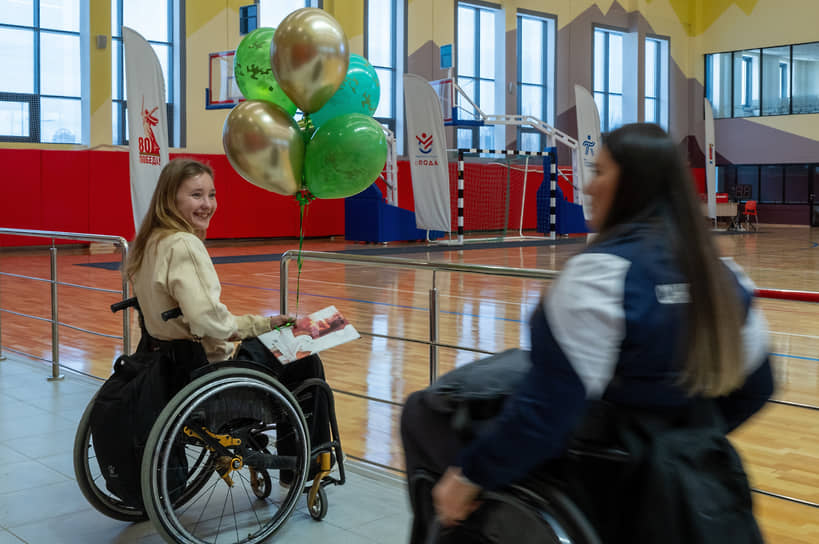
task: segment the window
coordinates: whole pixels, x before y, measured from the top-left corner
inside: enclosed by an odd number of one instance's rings
[[[623,92],[624,88],[623,59],[624,37],[622,32],[603,28],[594,28],[593,79],[594,97],[600,115],[602,132],[608,132],[617,128],[623,124]]]
[[[760,197],[759,201],[762,203],[783,203],[784,175],[784,170],[783,166],[766,165],[760,167]]]
[[[760,49],[734,52],[734,117],[760,116]]]
[[[533,117],[553,126],[555,122],[554,103],[555,96],[554,87],[555,61],[555,19],[551,17],[520,12],[517,17],[517,53],[518,63],[517,70],[518,76],[517,95],[518,111],[520,115]],[[541,151],[546,145],[546,139],[543,133],[533,128],[524,126],[518,128],[518,148],[527,151]]]
[[[645,75],[644,118],[645,122],[655,123],[668,130],[668,39],[650,37],[645,39],[645,58],[644,65]]]
[[[276,28],[288,14],[298,9],[306,7],[322,7],[321,2],[317,0],[257,0],[259,7],[259,26]]]
[[[706,96],[711,102],[713,113],[715,118],[728,118],[732,117],[732,75],[731,71],[732,53],[718,53],[714,54],[706,55],[706,73],[705,77],[706,85]]]
[[[762,49],[762,115],[781,115],[790,113],[790,46],[769,48]]]
[[[397,140],[398,154],[403,151],[403,108],[398,106],[403,102],[397,97],[403,97],[403,82],[400,76],[404,70],[404,49],[405,21],[403,0],[365,0],[365,36],[364,55],[374,68],[378,76],[380,88],[380,98],[374,117],[394,133]],[[398,44],[401,44],[400,55]]]
[[[736,180],[738,185],[742,184],[751,186],[751,194],[749,200],[759,200],[759,167],[754,165],[755,166],[737,166],[737,176]]]
[[[787,165],[785,168],[785,179],[784,202],[787,204],[807,204],[809,200],[809,181],[810,173],[808,165]]]
[[[128,140],[127,101],[126,81],[124,71],[124,56],[122,36],[122,27],[126,26],[140,33],[149,43],[155,52],[161,67],[165,82],[167,115],[169,135],[168,140],[171,147],[184,147],[183,123],[184,119],[184,99],[183,76],[180,69],[184,55],[183,46],[184,24],[181,17],[178,0],[145,0],[138,2],[126,0],[112,0],[112,128],[114,144],[126,144]]]
[[[814,113],[819,112],[819,43],[809,43],[811,44],[794,45],[792,63],[793,113]]]
[[[14,2],[0,2],[0,72],[3,76],[0,80],[0,141],[16,141],[40,143],[83,143],[88,141],[87,131],[83,131],[84,120],[88,118],[87,92],[88,78],[87,53],[82,54],[81,34],[88,31],[80,26],[80,0],[30,0]]]
[[[502,70],[503,48],[501,42],[503,38],[503,23],[500,10],[482,5],[459,2],[457,12],[457,83],[471,101],[485,113],[491,114],[506,111],[502,100],[503,77]],[[465,128],[461,127],[457,128],[457,146],[463,148],[473,148],[494,149],[496,139],[500,140],[504,127],[476,126]],[[459,94],[457,100],[459,121],[477,121],[473,106]]]

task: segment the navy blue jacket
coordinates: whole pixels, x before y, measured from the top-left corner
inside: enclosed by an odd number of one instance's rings
[[[531,317],[531,370],[514,395],[506,401],[498,423],[467,446],[456,460],[466,477],[489,490],[521,479],[540,464],[561,455],[585,411],[587,400],[603,398],[618,404],[644,408],[682,407],[692,399],[678,383],[685,356],[688,289],[665,237],[652,225],[634,224],[618,237],[595,244],[569,261]],[[767,325],[760,311],[752,305],[754,285],[732,260],[724,262],[734,273],[746,312],[742,335],[747,380],[742,388],[717,401],[730,431],[756,412],[772,394],[773,382],[768,356]],[[617,372],[617,388],[608,388]]]

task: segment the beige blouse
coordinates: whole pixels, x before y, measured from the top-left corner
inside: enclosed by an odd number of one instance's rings
[[[194,235],[186,232],[176,232],[161,238],[158,231],[148,241],[141,266],[132,279],[135,294],[139,301],[148,333],[160,340],[200,338],[209,361],[214,362],[228,359],[236,345],[226,340],[236,334],[242,338],[252,337],[271,330],[269,317],[257,315],[234,316],[220,300],[221,285],[210,257],[202,241]],[[167,321],[162,320],[161,313],[179,306],[184,314],[180,317]]]

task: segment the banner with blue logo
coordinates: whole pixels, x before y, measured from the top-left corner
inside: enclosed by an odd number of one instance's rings
[[[415,206],[416,226],[420,229],[451,232],[450,189],[445,133],[439,97],[428,81],[418,75],[404,74],[404,90],[408,141],[407,148],[410,164]]]
[[[580,180],[574,180],[574,184],[577,189],[575,193],[575,200],[577,204],[579,192],[585,219],[589,221],[591,208],[591,198],[585,194],[584,190],[594,177],[596,156],[602,146],[601,141],[600,120],[597,106],[591,94],[583,86],[575,85],[576,110],[578,131],[578,147],[577,151],[579,162],[577,169]]]

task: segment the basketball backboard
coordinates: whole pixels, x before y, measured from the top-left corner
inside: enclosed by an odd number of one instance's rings
[[[208,86],[205,91],[205,109],[214,109],[231,108],[244,99],[242,94],[237,85],[233,73],[233,68],[235,51],[209,53],[209,69]]]

